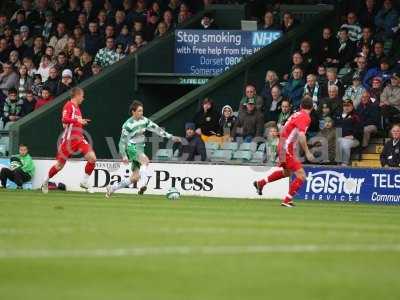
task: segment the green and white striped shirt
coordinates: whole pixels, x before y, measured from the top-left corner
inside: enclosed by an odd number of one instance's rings
[[[153,132],[162,137],[170,139],[174,136],[168,133],[148,118],[144,117],[136,121],[132,116],[123,124],[122,129],[121,135],[119,143],[119,149],[120,153],[124,158],[126,155],[126,150],[130,144],[135,146],[144,148],[145,144],[145,132],[149,131]]]

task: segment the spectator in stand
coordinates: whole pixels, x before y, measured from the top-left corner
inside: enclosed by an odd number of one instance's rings
[[[372,49],[373,46],[375,41],[374,42],[372,30],[370,27],[363,27],[362,30],[361,39],[357,41],[356,46],[356,50],[359,54],[360,53],[362,52],[362,48],[363,46],[367,46],[368,49]]]
[[[50,70],[53,66],[53,64],[50,56],[46,55],[44,55],[37,71],[37,73],[41,75],[41,79],[44,81],[46,81],[48,79]]]
[[[167,34],[168,30],[167,24],[164,22],[160,22],[157,26],[157,28],[154,35],[156,37],[154,38],[159,38],[165,36]]]
[[[2,168],[0,174],[0,180],[2,188],[6,188],[7,182],[8,180],[13,182],[17,185],[17,189],[22,189],[24,183],[30,181],[34,175],[35,167],[32,159],[28,152],[28,146],[21,144],[19,146],[19,154],[11,157],[10,162],[10,168]]]
[[[361,98],[363,94],[366,90],[365,89],[362,85],[361,82],[361,78],[356,73],[353,77],[352,85],[347,88],[343,97],[343,99],[351,99],[353,102],[354,107],[357,109],[361,101]]]
[[[247,103],[251,98],[254,102],[256,106],[256,110],[260,112],[264,112],[264,101],[262,97],[258,95],[257,96],[256,88],[255,86],[251,84],[247,84],[245,88],[245,94],[243,98],[241,100],[239,106],[239,112],[247,110]]]
[[[124,50],[127,49],[128,46],[133,43],[133,39],[132,35],[130,35],[128,27],[128,25],[124,25],[122,28],[120,33],[116,39],[116,43],[118,44],[122,44]]]
[[[385,39],[391,38],[393,34],[391,29],[397,25],[398,18],[398,14],[396,10],[393,6],[393,4],[391,0],[384,0],[383,5],[384,6],[380,9],[375,17],[376,35]]]
[[[66,69],[70,69],[72,67],[70,67],[66,53],[62,51],[57,56],[57,58],[55,67],[61,72]]]
[[[323,104],[319,106],[319,110],[317,111],[319,122],[319,128],[322,129],[325,127],[325,119],[328,117],[332,117],[330,106],[326,103],[323,103]]]
[[[278,119],[278,117],[281,111],[281,106],[283,99],[280,87],[277,85],[272,88],[271,93],[271,97],[268,97],[265,102],[265,121],[270,122],[274,122],[275,126]]]
[[[378,105],[380,102],[380,98],[383,90],[382,79],[383,78],[378,77],[374,77],[372,80],[372,87],[368,90],[370,94],[371,98],[371,100],[374,104],[376,102]]]
[[[202,29],[218,29],[214,19],[213,20],[212,14],[208,13],[202,17],[200,24],[201,28]],[[172,31],[175,27],[175,23],[174,21],[172,12],[170,10],[166,10],[163,14],[163,21],[166,25],[167,29],[167,31]]]
[[[371,101],[370,95],[368,91],[364,91],[361,98],[361,103],[356,111],[360,118],[363,131],[362,147],[365,148],[368,146],[371,135],[372,135],[378,132],[380,121],[380,115],[379,106]]]
[[[400,121],[400,75],[396,73],[392,74],[391,83],[386,86],[383,91],[380,100],[381,113],[385,120],[386,125],[394,123]]]
[[[144,38],[142,33],[139,34],[139,33],[135,35],[134,42],[136,46],[138,49],[144,47],[147,43],[144,39]]]
[[[292,56],[292,62],[291,64],[289,73],[285,74],[282,78],[286,81],[290,79],[290,73],[293,72],[294,68],[297,67],[301,68],[304,75],[304,70],[305,66],[304,62],[303,57],[300,52],[294,52]]]
[[[3,64],[3,71],[0,75],[0,104],[2,99],[4,99],[7,95],[7,91],[12,88],[16,88],[18,85],[18,74],[13,70],[11,62],[7,62]]]
[[[20,34],[15,34],[13,37],[13,43],[10,49],[11,51],[15,51],[14,50],[18,52],[19,57],[23,57],[26,52],[27,54],[28,48],[28,46],[24,44],[22,38]]]
[[[200,136],[196,134],[195,129],[195,123],[185,123],[185,130],[186,134],[185,139],[183,143],[175,143],[174,148],[178,147],[178,156],[181,157],[185,154],[187,155],[186,161],[194,161],[196,156],[200,156],[201,161],[206,161],[207,157],[205,145],[203,141]]]
[[[34,95],[37,98],[41,97],[42,94],[43,84],[41,75],[38,73],[33,76],[33,83],[31,88]]]
[[[264,120],[263,116],[261,112],[256,110],[256,103],[254,98],[249,98],[246,105],[246,110],[240,112],[237,120],[234,126],[231,135],[233,139],[239,138],[243,138],[243,142],[248,143],[252,142],[254,138],[261,137],[263,136]]]
[[[55,53],[56,55],[62,51],[65,47],[67,43],[68,39],[68,36],[65,23],[61,22],[60,21],[57,25],[55,34],[51,37],[48,45],[54,48]]]
[[[15,70],[18,70],[21,65],[21,60],[20,62],[18,51],[14,50],[12,52],[11,50],[9,57],[9,61],[12,65]]]
[[[337,116],[336,121],[336,127],[341,128],[342,132],[341,137],[339,137],[337,141],[341,160],[340,161],[342,166],[347,166],[350,164],[351,154],[351,149],[359,146],[360,144],[358,139],[360,135],[360,119],[354,110],[353,104],[351,100],[345,100],[343,103],[343,109],[341,113]]]
[[[36,110],[52,101],[54,98],[51,94],[50,90],[46,87],[43,87],[42,89],[42,93],[41,98],[38,99],[35,106],[35,110]]]
[[[327,88],[328,80],[326,76],[326,70],[325,66],[321,65],[317,67],[317,73],[316,78],[317,76],[317,81],[321,89],[323,89],[323,91],[327,91]]]
[[[1,38],[1,35],[0,38],[0,63],[2,64],[6,62],[7,62],[9,55],[10,52],[7,41],[5,38]]]
[[[292,72],[292,77],[284,87],[282,93],[283,97],[288,98],[291,102],[293,109],[296,110],[300,107],[301,99],[303,94],[304,88],[305,83],[303,79],[303,70],[299,67],[294,67],[294,68]]]
[[[380,156],[381,166],[384,167],[400,167],[400,124],[394,124],[391,129],[391,139],[385,143],[383,150]]]
[[[200,27],[201,29],[214,30],[218,29],[218,27],[216,24],[212,14],[208,13],[206,13],[201,20],[200,25]],[[167,10],[164,14],[164,22],[165,20],[165,13],[169,12]],[[167,24],[168,26],[168,22],[166,22]]]
[[[328,89],[328,97],[326,98],[321,99],[321,100],[319,104],[319,111],[321,110],[322,106],[326,103],[330,108],[332,116],[336,116],[337,115],[341,112],[342,108],[342,100],[338,93],[338,87],[335,85],[331,85]]]
[[[29,89],[26,93],[26,97],[22,99],[23,103],[22,104],[21,115],[22,117],[27,115],[32,112],[35,108],[36,102],[37,102],[32,91],[30,90]]]
[[[13,88],[12,88],[8,90],[8,95],[6,99],[5,100],[4,105],[2,111],[3,111],[3,115],[2,117],[4,126],[6,129],[14,122],[15,122],[21,118],[21,113],[22,105],[23,101],[18,99],[17,93],[17,89]]]
[[[271,11],[266,11],[264,15],[263,21],[259,26],[259,30],[280,30],[279,25],[275,22],[275,18],[273,12]]]
[[[88,20],[91,21],[96,19],[97,14],[97,10],[94,6],[92,0],[84,0],[83,3],[83,7],[81,11],[83,13],[86,15]]]
[[[320,141],[319,146],[322,146],[322,143],[327,143],[327,145],[328,155],[327,160],[323,161],[323,163],[333,164],[335,163],[336,153],[336,130],[334,126],[334,122],[332,118],[328,116],[324,118],[323,123],[323,127],[318,133],[316,136],[318,138],[322,138],[321,143]],[[322,153],[322,157],[324,154],[326,153]],[[325,149],[327,148],[323,148],[321,149]],[[315,143],[314,146],[316,146]]]
[[[337,77],[337,70],[334,68],[330,68],[328,69],[327,70],[327,81],[328,79],[327,85],[328,91],[329,89],[329,87],[333,85],[337,87],[338,89],[338,94],[341,98],[344,94],[344,87],[342,83]]]
[[[220,128],[219,132],[223,135],[224,140],[226,140],[230,137],[231,133],[232,130],[237,118],[235,116],[233,113],[233,110],[231,106],[227,105],[225,105],[222,109],[221,117],[219,121]]]
[[[365,57],[361,56],[356,58],[356,61],[357,67],[345,75],[341,78],[341,82],[345,85],[350,85],[355,77],[358,77],[361,81],[362,82],[367,72],[367,60]]]
[[[100,66],[95,63],[93,63],[91,67],[91,75],[94,76],[98,75],[100,74],[102,70],[101,66]]]
[[[315,57],[312,52],[311,47],[311,45],[309,41],[303,41],[300,46],[300,53],[303,59],[303,65],[305,74],[315,73],[316,62]]]
[[[31,89],[32,81],[32,80],[28,75],[28,74],[26,66],[22,65],[21,65],[19,69],[19,80],[17,88],[19,98],[21,99],[26,97],[26,92]]]
[[[30,57],[35,65],[39,65],[42,57],[44,55],[45,51],[45,46],[44,42],[43,37],[39,36],[36,36],[33,41],[33,46],[28,49],[26,54],[23,56],[28,57]]]
[[[287,33],[297,27],[298,23],[292,14],[288,12],[286,12],[284,13],[283,14],[281,28],[281,30],[284,32],[282,33]]]
[[[383,57],[380,61],[379,65],[380,66],[369,69],[366,74],[363,81],[363,86],[368,89],[371,87],[372,81],[373,78],[377,77],[381,78],[383,86],[385,86],[390,80],[392,73],[390,69],[390,65],[388,59],[384,58]]]
[[[318,44],[319,46],[319,51],[316,53],[319,53],[318,62],[319,64],[326,65],[330,65],[338,62],[337,60],[337,56],[339,45],[338,40],[334,36],[332,33],[332,29],[328,27],[324,28],[322,33],[322,37]]]
[[[274,164],[278,161],[278,152],[279,136],[279,132],[277,127],[275,126],[271,126],[266,129],[266,136],[265,149],[266,153],[265,157],[264,162],[268,162]]]
[[[98,29],[98,24],[95,22],[90,22],[88,28],[88,32],[85,36],[85,41],[84,39],[85,47],[85,51],[92,55],[92,56],[96,54],[98,50],[102,48],[104,44],[103,36],[100,33]]]
[[[74,75],[77,79],[78,82],[82,82],[84,80],[88,78],[92,75],[91,67],[92,63],[92,58],[90,54],[86,52],[85,51],[82,55],[78,65],[75,67],[74,71]]]
[[[29,75],[32,79],[34,75],[35,74],[37,73],[37,69],[36,69],[34,64],[31,58],[29,57],[25,57],[23,60],[23,65],[27,67],[28,77]]]
[[[369,68],[378,67],[381,60],[386,57],[384,53],[384,46],[383,42],[377,41],[374,45],[372,54],[371,55]]]
[[[338,33],[339,39],[339,46],[337,56],[337,61],[333,60],[333,66],[334,66],[340,69],[344,67],[350,63],[353,59],[356,51],[355,43],[350,40],[349,37],[348,30],[345,28],[341,28]]]
[[[306,79],[306,83],[304,87],[303,97],[304,96],[309,96],[312,100],[314,104],[314,108],[316,109],[321,98],[325,96],[323,93],[323,91],[319,86],[316,76],[313,74],[309,74]]]
[[[281,103],[281,111],[278,116],[277,124],[276,124],[279,130],[280,131],[286,123],[289,118],[292,114],[292,107],[290,101],[286,99],[283,99]]]
[[[49,41],[51,36],[55,30],[55,24],[53,14],[51,10],[47,10],[44,15],[45,17],[45,21],[43,25],[43,28],[41,32],[41,36],[47,41],[45,42]]]
[[[25,46],[32,47],[33,43],[33,39],[30,35],[30,30],[28,26],[25,25],[20,27],[20,32],[21,38]]]
[[[265,83],[262,93],[261,91],[261,96],[264,100],[264,102],[268,100],[267,99],[271,97],[271,91],[274,86],[278,86],[280,87],[279,79],[276,72],[271,70],[269,70],[266,72]]]
[[[353,12],[349,12],[347,15],[347,22],[341,25],[340,30],[343,29],[347,29],[349,35],[349,39],[353,42],[358,42],[361,38],[361,34],[362,32],[361,27],[357,20],[357,15]]]
[[[74,86],[73,75],[71,70],[70,69],[66,69],[62,71],[62,75],[57,87],[57,91],[55,95],[56,96],[58,96],[69,90],[70,88]]]
[[[202,102],[200,111],[196,114],[194,118],[194,122],[196,125],[196,132],[202,139],[205,142],[209,141],[211,137],[215,137],[220,134],[220,130],[219,121],[220,117],[214,106],[214,103],[212,99],[207,97]]]
[[[99,65],[103,68],[113,64],[118,61],[119,57],[115,50],[114,39],[112,38],[107,38],[106,43],[106,47],[99,50],[99,51],[96,55],[94,62],[95,63]]]
[[[58,69],[55,67],[51,67],[49,71],[49,76],[47,80],[48,81],[45,81],[44,85],[48,88],[52,95],[56,95],[57,93],[57,89],[58,83],[60,79]]]
[[[374,28],[375,24],[374,19],[378,12],[378,9],[375,0],[365,0],[365,4],[358,14],[360,23],[363,27],[367,27]]]

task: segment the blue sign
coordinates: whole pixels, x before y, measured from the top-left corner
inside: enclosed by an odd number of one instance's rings
[[[316,200],[346,202],[356,202],[380,204],[400,204],[400,174],[399,170],[393,169],[344,168],[333,168],[318,166],[320,167],[305,167],[307,180],[296,196],[296,200]]]
[[[241,61],[244,56],[248,56],[254,54],[263,47],[268,45],[282,36],[282,31],[238,31],[216,30],[175,30],[175,73],[205,76],[215,76],[220,74],[234,65]]]

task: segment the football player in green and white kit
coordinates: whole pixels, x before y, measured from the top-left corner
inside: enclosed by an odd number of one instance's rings
[[[123,124],[122,128],[121,137],[119,143],[119,151],[125,164],[131,163],[131,168],[132,172],[130,178],[123,178],[120,183],[115,183],[107,186],[106,198],[108,198],[117,190],[128,187],[131,184],[139,181],[140,188],[138,193],[141,195],[147,190],[147,182],[149,159],[144,153],[145,143],[145,138],[144,133],[147,131],[151,131],[164,138],[171,139],[175,142],[181,142],[180,137],[175,137],[165,131],[149,119],[143,116],[143,104],[140,102],[135,100],[130,107],[130,112],[132,116]]]

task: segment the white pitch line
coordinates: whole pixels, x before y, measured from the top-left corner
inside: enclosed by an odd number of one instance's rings
[[[0,250],[0,259],[25,258],[84,258],[107,257],[124,257],[147,256],[184,255],[229,255],[252,254],[285,253],[313,253],[332,252],[337,253],[360,252],[362,253],[386,251],[391,252],[400,252],[400,244],[374,245],[350,244],[336,245],[300,244],[298,245],[260,245],[238,246],[231,245],[219,246],[156,246],[110,249],[65,249],[55,250],[39,249],[35,250],[31,249],[23,250],[16,249]]]

